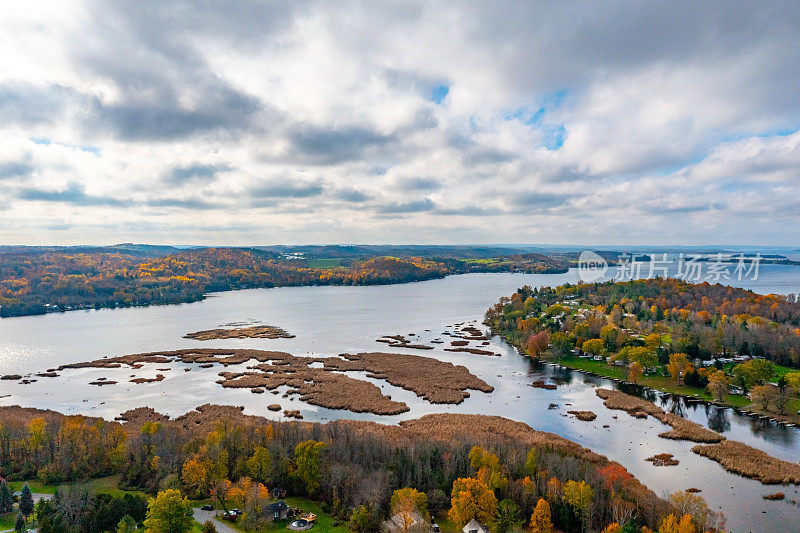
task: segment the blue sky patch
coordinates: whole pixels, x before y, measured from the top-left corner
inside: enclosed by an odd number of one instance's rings
[[[441,84],[434,87],[431,92],[429,99],[436,104],[441,105],[449,93],[450,88],[449,85]]]

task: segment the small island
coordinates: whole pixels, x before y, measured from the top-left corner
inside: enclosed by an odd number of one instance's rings
[[[183,338],[198,340],[202,341],[215,340],[250,338],[264,338],[268,339],[287,338],[294,338],[295,336],[288,333],[279,327],[263,325],[253,326],[227,329],[223,328],[200,331],[186,334]]]

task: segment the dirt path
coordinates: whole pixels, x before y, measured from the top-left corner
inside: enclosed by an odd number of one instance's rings
[[[193,508],[193,516],[196,521],[202,525],[207,521],[211,520],[219,533],[241,533],[229,525],[220,520],[216,519],[216,515],[218,511],[204,511],[198,508]]]

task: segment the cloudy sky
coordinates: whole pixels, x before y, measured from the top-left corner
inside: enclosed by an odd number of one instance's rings
[[[76,2],[3,2],[0,20],[0,243],[51,244],[137,242],[184,244],[365,243],[800,244],[800,4],[795,2],[573,2],[299,2]]]

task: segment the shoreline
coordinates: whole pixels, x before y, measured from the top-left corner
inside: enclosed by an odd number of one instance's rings
[[[615,376],[610,373],[605,374],[582,368],[576,365],[570,365],[568,361],[553,361],[539,358],[535,361],[552,366],[568,368],[573,371],[608,379],[615,382],[633,386],[637,386],[684,399],[688,402],[702,403],[719,407],[728,408],[737,412],[751,417],[769,421],[788,428],[795,428],[800,427],[800,415],[793,415],[789,414],[783,415],[751,409],[728,402],[722,402],[676,391],[641,383],[634,383]],[[745,406],[752,406],[752,402]],[[528,356],[520,354],[524,357]]]

